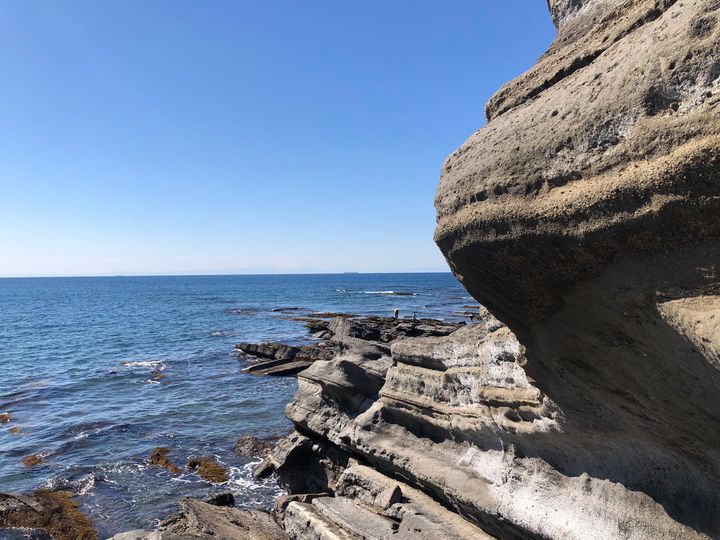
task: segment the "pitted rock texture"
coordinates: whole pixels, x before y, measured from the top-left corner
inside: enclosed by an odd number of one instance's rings
[[[511,442],[502,423],[494,435],[504,452],[513,447],[508,484],[515,482],[523,497],[507,498],[496,506],[498,514],[527,534],[553,538],[720,538],[720,311],[720,13],[719,0],[550,0],[549,4],[559,37],[532,69],[501,89],[486,106],[489,122],[446,160],[436,198],[438,224],[435,238],[451,267],[470,293],[509,326],[522,346],[526,379],[542,398],[523,411],[533,423],[532,431],[515,430]],[[564,507],[566,522],[535,521],[530,514],[552,516],[558,500],[573,499]],[[491,464],[494,450],[488,441],[476,459]],[[498,461],[489,468],[505,475]],[[514,472],[521,463],[526,473]]]

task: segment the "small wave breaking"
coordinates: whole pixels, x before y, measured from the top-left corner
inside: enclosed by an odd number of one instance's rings
[[[150,369],[158,371],[162,371],[166,369],[167,365],[162,361],[156,360],[158,361],[125,361],[121,362],[121,367],[132,368],[141,368]]]

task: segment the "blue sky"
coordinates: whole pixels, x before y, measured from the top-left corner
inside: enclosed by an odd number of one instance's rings
[[[174,0],[58,1],[17,0],[0,4],[0,276],[369,271],[443,271],[448,267],[432,241],[435,219],[433,198],[443,159],[484,123],[483,105],[496,89],[531,66],[555,36],[545,2],[521,0],[390,0],[341,1],[337,0]]]

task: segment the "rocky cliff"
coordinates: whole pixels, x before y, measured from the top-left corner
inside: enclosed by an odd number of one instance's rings
[[[343,350],[330,359],[317,361],[299,375],[299,391],[286,412],[298,430],[275,448],[264,469],[274,468],[291,493],[277,506],[290,538],[434,538],[682,539],[720,537],[720,276],[719,166],[720,0],[549,0],[549,7],[559,35],[547,53],[526,73],[500,90],[485,107],[489,122],[446,160],[436,198],[438,221],[436,241],[464,286],[496,315],[445,336],[399,339],[389,344],[345,335]]]
[[[508,474],[527,487],[536,486],[544,495],[516,502],[500,514],[515,524],[520,511],[525,532],[556,538],[690,538],[697,534],[720,537],[720,367],[718,352],[720,348],[720,219],[720,86],[720,2],[711,0],[658,1],[586,0],[551,0],[549,4],[559,35],[548,52],[529,71],[500,90],[486,106],[489,122],[446,160],[436,198],[438,221],[436,240],[465,287],[514,331],[524,348],[526,375],[552,405],[554,425],[532,421],[521,435],[498,431],[501,447],[512,445],[514,464]],[[648,524],[663,529],[672,525],[674,533],[645,529]],[[562,512],[554,510],[558,498],[569,503]],[[538,463],[540,472],[529,471],[524,463]]]

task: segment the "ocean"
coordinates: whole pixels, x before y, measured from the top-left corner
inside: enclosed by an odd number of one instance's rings
[[[232,349],[239,341],[304,343],[310,339],[302,323],[287,317],[294,312],[343,312],[364,315],[389,315],[398,307],[401,317],[417,316],[461,320],[464,305],[475,303],[450,273],[417,274],[369,274],[57,278],[0,279],[0,413],[11,413],[12,421],[0,425],[0,492],[24,492],[43,487],[64,488],[77,492],[83,511],[94,521],[102,539],[123,530],[155,527],[160,519],[176,513],[178,500],[183,497],[205,499],[218,493],[232,491],[240,508],[269,508],[280,491],[273,479],[254,481],[251,472],[258,460],[242,458],[233,453],[234,442],[243,435],[277,438],[292,429],[283,411],[296,389],[296,378],[265,378],[242,374],[244,363]],[[192,472],[176,475],[145,463],[150,453],[158,445],[171,448],[170,459],[183,467],[190,455],[212,455],[231,470],[230,482],[219,486],[205,482]],[[28,468],[20,462],[28,455],[40,455],[42,464]]]

